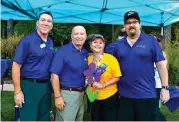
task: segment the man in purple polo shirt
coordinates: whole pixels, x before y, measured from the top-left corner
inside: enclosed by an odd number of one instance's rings
[[[88,54],[86,50],[83,46],[86,40],[86,31],[84,27],[82,26],[75,26],[72,30],[71,39],[73,40],[69,43],[59,48],[54,57],[50,70],[52,73],[52,85],[54,90],[55,100],[55,105],[57,109],[56,114],[56,121],[83,121],[84,108],[84,104],[83,97],[84,93],[85,78],[83,74],[84,70],[86,70],[88,66],[87,63],[87,56]]]
[[[153,64],[155,62],[158,69],[162,84],[162,89],[160,93],[160,97],[161,101],[165,103],[169,100],[168,81],[168,74],[163,55],[162,51],[157,41],[154,37],[141,32],[141,28],[140,19],[138,13],[134,11],[128,11],[124,16],[124,26],[128,36],[120,40],[115,46],[113,54],[118,60],[121,65],[121,70],[123,75],[119,83],[120,104],[119,113],[119,121],[148,121],[157,120],[157,102],[155,85],[154,74],[154,68]]]
[[[12,77],[14,85],[14,100],[16,105],[20,107],[20,121],[50,121],[50,108],[51,104],[50,83],[50,74],[49,69],[53,56],[54,52],[53,47],[53,43],[52,39],[48,37],[48,35],[51,30],[53,26],[53,18],[50,12],[44,12],[39,15],[39,18],[37,22],[37,30],[36,30],[32,33],[22,38],[17,45],[14,59],[12,67]]]

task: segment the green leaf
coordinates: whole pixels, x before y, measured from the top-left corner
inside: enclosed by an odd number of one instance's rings
[[[90,102],[94,102],[97,97],[98,97],[99,93],[100,92],[96,92],[92,91],[88,88],[86,89],[86,93]]]

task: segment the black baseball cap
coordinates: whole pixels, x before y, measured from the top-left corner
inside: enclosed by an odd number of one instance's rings
[[[140,23],[140,18],[138,13],[134,11],[129,11],[125,13],[124,18],[124,22],[125,22],[130,18],[132,18],[137,19]]]
[[[94,34],[90,40],[91,43],[93,41],[97,38],[101,38],[105,43],[106,41],[102,35],[100,34]]]

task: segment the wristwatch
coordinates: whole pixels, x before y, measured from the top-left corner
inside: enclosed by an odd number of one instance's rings
[[[169,86],[162,86],[162,90],[163,89],[169,90]]]

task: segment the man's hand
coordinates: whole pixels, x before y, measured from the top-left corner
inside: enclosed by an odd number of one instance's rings
[[[61,111],[63,110],[64,106],[65,106],[64,101],[62,97],[58,97],[60,98],[55,99],[55,105],[57,108],[58,109]]]
[[[15,94],[14,97],[15,104],[21,108],[22,107],[22,103],[26,103],[24,101],[24,95],[22,91],[20,91],[20,92]]]
[[[160,95],[160,99],[162,103],[165,103],[170,99],[169,90],[163,89],[161,89]]]

